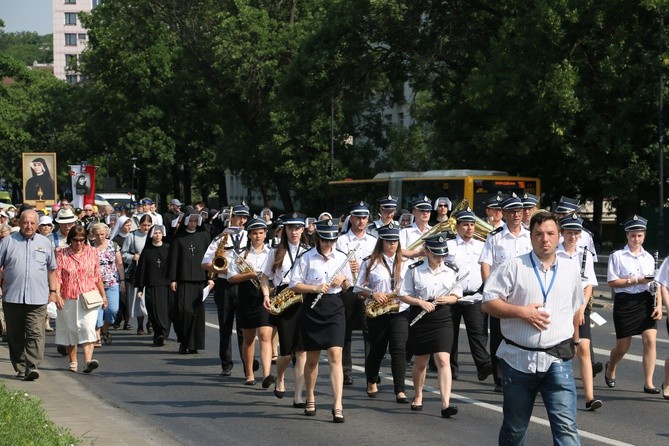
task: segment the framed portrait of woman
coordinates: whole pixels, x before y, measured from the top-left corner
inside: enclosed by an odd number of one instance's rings
[[[22,153],[23,179],[23,190],[24,202],[35,205],[37,201],[55,202],[57,189],[56,184],[56,153]]]

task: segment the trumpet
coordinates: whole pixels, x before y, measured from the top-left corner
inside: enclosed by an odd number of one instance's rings
[[[233,249],[231,251],[236,258],[235,262],[238,266],[241,273],[248,273],[252,272],[257,275],[255,269],[246,259],[241,256]],[[260,284],[257,278],[255,279],[251,279],[252,284],[258,289],[260,289]]]

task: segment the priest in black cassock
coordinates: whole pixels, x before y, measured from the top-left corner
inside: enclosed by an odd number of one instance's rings
[[[180,340],[179,354],[196,353],[205,346],[205,314],[201,291],[208,285],[207,272],[201,268],[201,261],[211,240],[209,234],[201,228],[202,218],[199,214],[191,214],[184,218],[183,224],[172,240],[170,248],[169,276],[170,280],[170,287],[176,294],[176,301],[175,330]]]
[[[145,300],[148,316],[153,328],[153,343],[157,346],[163,346],[165,341],[169,334],[175,309],[176,301],[175,295],[170,288],[170,279],[168,275],[169,244],[163,242],[166,231],[165,225],[153,225],[149,231],[150,242],[147,241],[138,261],[138,265],[135,271],[135,285],[138,290],[138,296],[143,296]]]

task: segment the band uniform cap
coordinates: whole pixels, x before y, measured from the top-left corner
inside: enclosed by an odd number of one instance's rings
[[[338,234],[339,230],[338,225],[334,223],[332,219],[316,221],[316,231],[320,238],[327,240],[335,240],[338,238]]]
[[[471,208],[468,207],[467,209],[464,209],[455,213],[454,216],[456,220],[456,222],[460,223],[461,222],[476,222],[476,217],[474,213],[472,212]]]
[[[261,229],[267,230],[267,225],[265,221],[263,219],[259,218],[253,218],[247,222],[245,229],[249,232],[254,230]]]
[[[143,205],[149,205],[153,204],[153,202],[150,198],[146,197],[142,199],[140,203]]]
[[[645,231],[647,228],[647,224],[648,220],[638,215],[634,215],[623,223],[624,228],[626,232],[637,231]]]
[[[432,203],[431,199],[426,196],[422,197],[424,198],[417,199],[412,202],[412,209],[417,209],[423,211],[431,211],[432,209]]]
[[[246,203],[243,201],[241,204],[233,206],[232,213],[234,215],[243,216],[247,216],[247,218],[250,214],[250,210]]]
[[[493,196],[487,200],[486,205],[487,208],[494,209],[501,209],[502,198],[500,194],[496,194],[498,195]]]
[[[448,254],[447,242],[448,238],[448,234],[445,232],[441,232],[425,239],[425,248],[427,249],[435,255],[444,256]]]
[[[182,204],[179,199],[175,199],[177,198],[173,199],[172,199],[170,203],[171,205],[180,206],[178,207],[182,206]]]
[[[522,202],[520,198],[513,192],[509,197],[505,198],[501,203],[501,208],[504,210],[508,210],[521,209],[524,207]]]
[[[385,208],[392,209],[396,209],[398,204],[397,197],[391,196],[393,195],[389,195],[386,197],[380,198],[378,201],[380,207]]]
[[[564,217],[559,220],[560,228],[570,230],[583,230],[583,220],[578,217],[576,213],[572,213]]]
[[[437,210],[440,203],[445,203],[449,211],[451,211],[452,207],[452,202],[449,198],[445,197],[438,197],[434,202],[434,208],[432,208],[436,211]]]
[[[526,193],[522,196],[521,200],[524,208],[529,209],[533,208],[538,206],[539,200],[538,196],[532,194]]]
[[[556,213],[568,213],[577,212],[579,209],[579,205],[580,201],[577,199],[562,196],[555,210]]]
[[[350,206],[349,209],[349,213],[351,216],[360,217],[367,217],[370,215],[369,206],[364,201],[360,201],[360,202]]]
[[[284,214],[278,217],[278,218],[284,225],[305,226],[306,220],[306,215],[299,213],[292,213],[290,214]]]
[[[55,220],[57,223],[62,224],[73,223],[77,221],[77,218],[71,209],[61,209],[58,213],[58,214]]]
[[[400,235],[400,226],[392,222],[384,226],[377,229],[378,237],[380,239],[388,241],[399,241]]]

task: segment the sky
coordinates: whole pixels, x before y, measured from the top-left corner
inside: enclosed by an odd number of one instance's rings
[[[0,17],[5,23],[4,32],[29,31],[37,32],[39,35],[52,34],[52,17],[51,10],[52,0],[0,0]]]

